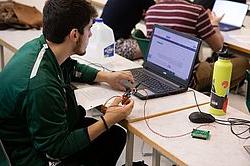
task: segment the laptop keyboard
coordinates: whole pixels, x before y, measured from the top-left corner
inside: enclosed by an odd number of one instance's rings
[[[219,26],[221,31],[231,31],[229,30],[241,29],[238,27],[226,24],[220,23]]]
[[[137,82],[141,82],[144,85],[148,87],[154,92],[159,93],[163,93],[167,91],[171,91],[174,90],[174,89],[165,83],[161,82],[160,81],[153,78],[146,74],[141,70],[133,70],[131,71],[134,77],[137,81]]]

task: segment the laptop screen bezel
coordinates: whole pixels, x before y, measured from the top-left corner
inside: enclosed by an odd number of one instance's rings
[[[186,88],[188,86],[191,79],[194,67],[195,64],[198,59],[198,57],[202,41],[202,40],[192,35],[177,31],[167,27],[162,26],[155,24],[150,38],[150,41],[147,52],[147,60],[144,62],[143,67],[148,70],[160,76],[169,80],[178,85],[181,85]],[[176,76],[168,72],[164,69],[161,67],[154,64],[149,61],[148,60],[149,57],[148,54],[149,53],[152,42],[153,36],[156,28],[158,28],[175,34],[176,35],[190,39],[196,42],[197,42],[197,50],[194,56],[194,58],[188,75],[188,79],[186,80]],[[154,72],[157,71],[159,72]]]

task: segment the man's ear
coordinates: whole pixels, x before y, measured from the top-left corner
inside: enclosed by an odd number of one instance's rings
[[[78,30],[74,28],[74,29],[71,30],[69,36],[70,40],[75,41],[77,41],[79,37],[79,33]]]

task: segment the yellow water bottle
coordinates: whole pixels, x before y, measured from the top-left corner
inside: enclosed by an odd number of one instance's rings
[[[232,65],[227,49],[221,49],[223,50],[218,53],[218,59],[215,63],[214,65],[213,76],[211,94],[210,108],[209,112],[214,115],[221,116],[221,115],[225,115],[226,113],[228,102],[228,94],[230,89],[230,85],[232,70]]]

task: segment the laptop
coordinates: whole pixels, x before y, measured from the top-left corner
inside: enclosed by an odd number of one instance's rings
[[[224,13],[224,16],[220,22],[219,26],[221,31],[229,31],[239,29],[242,27],[244,20],[245,17],[248,9],[248,5],[246,4],[235,2],[224,0],[216,0],[215,5],[214,3],[213,9],[212,11],[218,16],[222,16]]]
[[[130,69],[134,77],[136,82],[135,84],[138,85],[137,90],[134,95],[141,99],[147,99],[181,93],[187,91],[188,87],[193,71],[194,66],[200,50],[201,40],[193,36],[180,32],[174,30],[163,26],[155,25],[152,34],[147,55],[147,59],[144,63],[142,68]]]

